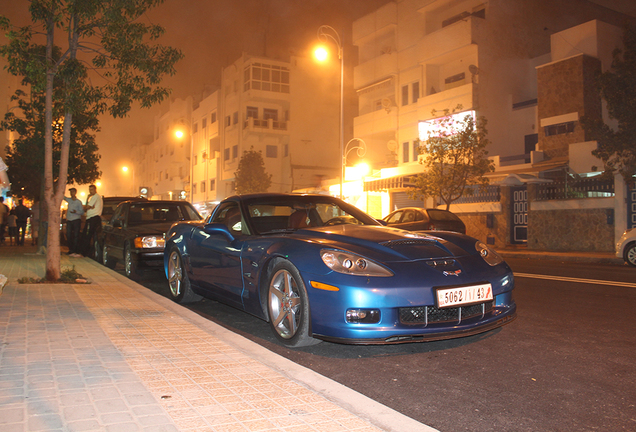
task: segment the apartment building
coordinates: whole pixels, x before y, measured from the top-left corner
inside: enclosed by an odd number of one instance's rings
[[[151,188],[151,197],[169,199],[188,199],[206,214],[218,201],[235,192],[236,183],[235,174],[244,152],[254,150],[261,153],[267,173],[273,175],[269,192],[287,192],[298,191],[323,192],[328,190],[329,179],[338,178],[340,170],[339,129],[339,67],[336,61],[326,65],[318,65],[308,56],[292,56],[288,62],[245,54],[222,70],[222,79],[219,89],[196,97],[172,101],[168,112],[155,119],[155,141],[139,148],[139,184]],[[184,132],[179,139],[175,132]]]
[[[600,101],[593,101],[590,95],[591,78],[611,54],[610,45],[616,42],[616,32],[628,20],[626,16],[588,1],[542,0],[396,0],[353,23],[353,41],[359,50],[359,63],[354,72],[354,84],[359,99],[359,115],[354,120],[354,136],[364,139],[368,147],[366,159],[374,167],[375,175],[364,183],[366,194],[382,204],[370,207],[376,209],[376,216],[383,216],[394,208],[414,203],[404,193],[411,175],[420,172],[418,138],[434,119],[461,106],[461,110],[487,119],[489,154],[494,157],[499,170],[506,166],[531,164],[562,157],[567,162],[569,148],[564,150],[564,142],[586,143],[586,138],[580,133],[579,116],[586,114],[600,115]],[[562,123],[573,126],[572,121],[577,122],[577,137],[559,138]],[[597,44],[596,51],[567,61],[567,66],[559,61],[591,48],[587,44]],[[577,84],[570,82],[570,72],[576,69],[583,74]],[[575,154],[590,147],[589,143],[573,148]],[[584,29],[567,30],[590,21]],[[596,42],[586,39],[592,32]],[[563,78],[555,82],[556,74]]]

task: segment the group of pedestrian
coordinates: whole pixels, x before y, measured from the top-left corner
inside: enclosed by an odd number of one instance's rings
[[[77,188],[69,188],[70,197],[63,197],[68,204],[68,208],[66,217],[67,223],[68,255],[72,257],[90,256],[95,238],[101,228],[101,217],[103,206],[102,196],[97,193],[96,185],[90,185],[87,199],[85,205],[77,196]],[[24,241],[29,218],[33,218],[34,214],[29,208],[25,206],[22,199],[18,200],[18,205],[11,209],[4,203],[4,197],[0,194],[0,245],[6,244],[5,233],[9,235],[11,245],[15,244],[19,246],[24,245]],[[0,157],[0,192],[4,189],[9,189],[10,184],[7,172],[7,166]],[[86,221],[84,229],[81,233],[81,218],[86,213]],[[35,230],[32,231],[33,242],[35,242]]]
[[[0,196],[0,244],[4,245],[6,242],[5,234],[8,234],[10,241],[10,245],[14,245],[14,239],[16,245],[20,246],[24,245],[24,242],[28,221],[32,214],[30,209],[23,204],[23,200],[19,200],[17,206],[11,209],[4,203],[4,197]]]
[[[76,196],[77,192],[76,188],[69,188],[70,197],[63,197],[68,205],[66,218],[67,222],[67,238],[69,250],[67,254],[71,257],[89,256],[94,243],[95,237],[101,228],[101,217],[103,206],[102,196],[97,193],[96,185],[90,185],[86,204],[83,204]],[[80,236],[81,222],[81,218],[84,213],[86,214],[86,223]]]

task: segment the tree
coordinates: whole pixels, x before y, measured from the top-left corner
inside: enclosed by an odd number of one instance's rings
[[[169,90],[159,85],[163,76],[175,72],[174,65],[182,56],[180,51],[154,43],[165,32],[161,26],[141,22],[147,10],[163,2],[163,0],[31,0],[29,8],[33,25],[14,29],[7,18],[0,17],[0,24],[7,32],[8,43],[0,47],[0,53],[7,58],[9,73],[26,77],[35,91],[45,93],[44,116],[44,192],[48,213],[48,227],[57,227],[60,222],[60,207],[67,184],[70,145],[75,116],[82,112],[94,116],[108,112],[115,117],[124,117],[135,101],[143,107],[149,107],[167,97]],[[58,280],[60,276],[60,253],[59,236],[56,230],[49,229],[45,279]],[[61,136],[59,175],[56,182],[53,173],[54,148],[52,144],[55,124],[61,125]],[[61,116],[54,116],[54,80],[60,80],[61,84],[55,98],[62,106]],[[60,57],[56,55],[55,35],[62,32],[65,45],[60,48]],[[45,44],[36,44],[33,39],[45,39]],[[45,54],[41,55],[37,48],[45,45]]]
[[[252,146],[249,151],[244,151],[242,156],[239,162],[238,169],[234,174],[236,179],[236,193],[243,194],[263,192],[267,192],[271,184],[272,175],[266,173],[261,151],[256,152]]]
[[[36,201],[43,201],[44,171],[44,94],[32,93],[28,95],[23,90],[18,90],[11,100],[17,100],[22,115],[16,116],[14,112],[6,113],[5,118],[0,124],[0,129],[16,132],[18,137],[6,149],[6,162],[11,174],[12,185],[17,191],[13,194]],[[75,114],[69,152],[69,166],[68,183],[83,184],[93,182],[99,178],[101,174],[98,168],[99,155],[95,137],[91,132],[98,132],[99,124],[96,117],[84,114]],[[61,131],[60,127],[54,127],[53,138],[53,169],[54,183],[59,183],[59,172],[61,145]]]
[[[436,120],[432,129],[426,141],[420,144],[420,153],[425,157],[420,161],[425,167],[425,171],[414,177],[415,187],[408,191],[409,196],[414,199],[433,197],[438,197],[445,203],[447,211],[451,203],[461,197],[466,193],[472,193],[472,189],[466,187],[473,185],[488,185],[488,179],[483,175],[494,170],[493,162],[486,157],[488,153],[485,149],[489,142],[486,138],[486,119],[482,117],[474,119],[472,115],[467,115],[462,119],[452,115],[457,111],[462,110],[460,105],[452,113],[448,110],[444,110],[444,116]]]
[[[598,148],[592,153],[603,161],[605,173],[610,174],[619,173],[627,184],[633,185],[636,172],[636,26],[632,25],[625,28],[623,35],[623,50],[617,49],[613,52],[612,68],[598,75],[597,84],[600,95],[606,102],[609,117],[616,120],[619,127],[615,130],[604,123],[602,119],[585,117],[580,120],[590,139],[598,141]]]

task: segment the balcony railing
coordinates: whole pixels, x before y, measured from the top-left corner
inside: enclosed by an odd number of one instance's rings
[[[615,187],[613,179],[607,179],[599,177],[587,177],[589,178],[569,179],[566,181],[561,181],[545,184],[538,185],[537,201],[555,200],[576,199],[606,197],[611,197],[615,195]]]
[[[287,131],[287,122],[281,121],[275,121],[272,119],[258,119],[250,117],[244,121],[244,125],[243,129],[268,129],[280,131]]]

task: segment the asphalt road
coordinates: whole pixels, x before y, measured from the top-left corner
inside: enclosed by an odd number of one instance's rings
[[[579,264],[521,259],[507,259],[516,275],[515,299],[518,305],[518,319],[502,328],[480,335],[447,341],[383,346],[349,346],[324,342],[306,349],[290,350],[278,344],[270,331],[268,324],[242,312],[210,300],[205,300],[190,306],[192,310],[298,363],[345,385],[419,421],[442,431],[636,431],[636,269],[623,266]],[[158,272],[141,282],[150,289],[167,296],[167,283]]]

